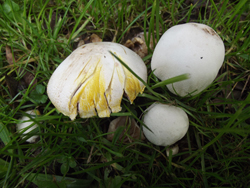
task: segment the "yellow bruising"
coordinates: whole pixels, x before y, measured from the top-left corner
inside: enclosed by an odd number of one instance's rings
[[[85,64],[84,62],[84,66],[83,66],[81,71],[78,74],[78,75],[73,84],[78,86],[78,87],[83,83],[84,83],[86,79],[87,79],[92,75],[95,70],[95,68],[99,62],[100,60],[94,63],[93,63],[91,56],[88,61]]]
[[[115,63],[115,66],[112,74],[112,78],[108,88],[105,93],[110,108],[113,113],[117,113],[117,112],[121,111],[121,102],[123,94],[124,84],[125,80],[124,75],[124,73],[121,66],[118,65],[120,64]]]
[[[124,84],[125,80],[124,75],[125,74],[126,77],[126,74],[124,73],[122,68],[123,67],[121,64],[121,68],[117,66],[118,67],[115,67],[116,72],[117,70],[117,74],[119,78],[120,83],[123,84]]]
[[[94,116],[96,115],[95,109],[97,110],[99,117],[109,117],[110,113],[108,105],[104,94],[105,92],[105,82],[104,77],[101,72],[102,66],[99,62],[96,66],[94,71],[92,75],[86,79],[85,78],[85,82],[82,85],[78,90],[76,94],[72,97],[71,102],[71,110],[73,111],[77,109],[77,105],[78,105],[80,117],[84,118]]]
[[[76,85],[76,90],[72,97],[68,104],[69,106],[69,110],[70,114],[69,115],[72,120],[77,116],[77,108],[78,102],[83,90],[80,88],[84,85],[84,81],[85,82],[93,75],[96,65],[100,62],[93,63],[89,62],[91,61],[91,57],[86,64],[85,62],[85,66],[84,66],[75,80],[74,83],[71,84]],[[95,112],[94,110],[94,114],[93,116],[97,114]],[[91,63],[91,65],[87,65],[90,63]]]
[[[125,84],[125,92],[127,95],[131,103],[132,104],[134,100],[137,96],[139,93],[143,93],[145,86],[143,85],[141,85],[140,81],[129,71],[125,68],[122,69],[124,69],[125,77],[126,77]]]
[[[105,95],[106,83],[104,78],[105,78],[102,72],[101,71],[102,67],[100,67],[104,64],[101,64],[101,66],[97,66],[97,68],[96,72],[93,77],[92,80],[93,83],[88,85],[92,86],[92,88],[96,88],[94,90],[94,101],[96,105],[96,109],[99,117],[109,117],[110,115],[110,111]]]
[[[119,79],[116,81],[120,82],[121,89],[123,88],[131,103],[132,103],[139,93],[143,92],[145,87],[137,78],[124,67],[122,65],[118,66],[115,66],[114,71],[117,71],[117,76],[112,78],[107,89],[106,84],[102,70],[102,66],[106,66],[101,63],[99,58],[98,61],[89,66],[84,67],[80,74],[75,81],[75,83],[80,88],[76,88],[77,92],[73,94],[69,104],[70,116],[71,119],[75,119],[78,111],[80,117],[85,118],[95,116],[98,114],[99,117],[109,117],[112,109],[112,112],[118,112],[121,110],[122,90],[121,92],[121,96],[117,97],[117,95],[111,99],[112,94],[115,90],[111,86],[114,79]]]

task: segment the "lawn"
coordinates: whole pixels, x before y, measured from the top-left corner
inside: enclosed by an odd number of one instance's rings
[[[8,188],[15,187],[39,187],[43,188],[64,187],[78,188],[91,187],[127,188],[134,187],[245,187],[250,186],[250,81],[250,47],[250,2],[246,0],[227,0],[223,1],[211,0],[179,0],[168,1],[158,0],[88,0],[28,0],[4,0],[0,6],[0,83],[1,100],[0,108],[0,186]],[[73,121],[55,108],[48,97],[46,89],[50,78],[54,71],[65,58],[74,50],[82,44],[101,40],[123,44],[141,32],[149,51],[142,57],[148,71],[147,85],[143,94],[139,94],[132,105],[125,95],[122,100],[122,112],[112,113],[109,118],[80,118],[79,116]],[[182,97],[172,94],[151,71],[150,65],[155,46],[165,31],[175,25],[187,23],[188,22],[203,23],[213,28],[223,40],[225,47],[225,58],[217,77],[211,85],[197,95],[188,97]],[[143,117],[147,108],[156,101],[180,107],[189,115],[189,128],[187,134],[178,142],[179,154],[167,156],[166,151],[169,147],[157,146],[151,143],[146,139],[133,139],[127,130],[124,134],[124,126],[116,130],[113,140],[109,140],[107,131],[111,121],[121,115],[135,120],[140,127],[144,126]],[[22,139],[21,134],[16,129],[16,124],[23,122],[20,118],[24,115],[28,116],[33,125],[38,124],[37,128]],[[38,135],[36,142],[30,143],[25,141],[33,135]],[[34,115],[26,114],[27,110],[36,110],[41,115]],[[185,78],[168,79],[169,83]]]

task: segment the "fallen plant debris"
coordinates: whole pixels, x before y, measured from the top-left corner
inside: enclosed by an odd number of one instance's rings
[[[118,137],[119,141],[128,142],[132,143],[133,141],[138,140],[144,140],[145,138],[142,131],[134,119],[131,118],[126,116],[121,116],[111,121],[109,125],[108,133],[113,133],[107,135],[107,139],[112,142],[117,131],[121,132]]]
[[[129,48],[135,52],[142,58],[146,57],[148,54],[149,50],[145,39],[144,32],[140,32],[134,37],[130,40],[129,38],[124,45],[125,46]],[[153,38],[153,37],[151,34],[150,43],[149,41],[149,46],[150,50],[152,50],[154,49],[154,45],[157,43],[156,39],[154,43]],[[148,33],[146,33],[146,37],[148,37]]]
[[[85,44],[97,42],[102,42],[102,40],[98,35],[94,34],[91,35],[86,37],[87,38],[82,39],[78,38],[77,40],[79,40],[77,47],[79,47]]]
[[[37,80],[34,75],[34,74],[30,72],[25,70],[24,68],[20,67],[17,70],[17,74],[21,74],[23,75],[21,79],[18,83],[16,87],[18,88],[14,89],[13,88],[11,93],[14,94],[13,90],[14,91],[17,92],[17,90],[16,89],[22,89],[27,88],[31,85],[33,87],[37,84]],[[9,65],[12,65],[17,62],[16,61],[12,54],[12,52],[9,46],[6,46],[6,58]],[[12,80],[10,77],[12,76],[8,76],[8,83],[13,83],[15,78],[12,77]],[[11,88],[11,85],[7,87]],[[15,85],[16,84],[12,85],[15,86]],[[10,81],[11,80],[13,81]]]

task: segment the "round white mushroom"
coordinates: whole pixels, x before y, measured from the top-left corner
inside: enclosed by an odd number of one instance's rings
[[[189,120],[187,114],[181,108],[170,105],[158,103],[154,103],[146,110],[146,114],[144,116],[143,120],[144,124],[148,127],[143,126],[143,130],[144,134],[148,140],[152,143],[156,145],[163,146],[169,146],[175,143],[181,139],[182,138],[183,138],[187,131],[189,126]]]
[[[136,53],[124,46],[116,43],[106,42],[97,42],[95,43],[89,43],[78,48],[69,55],[58,67],[54,72],[49,81],[47,89],[48,96],[56,108],[65,115],[70,117],[73,121],[79,112],[80,117],[86,118],[98,115],[100,117],[109,117],[111,112],[115,113],[121,111],[121,107],[120,105],[124,92],[132,104],[138,94],[143,92],[145,86],[113,56],[110,53],[110,51],[115,54],[135,72],[139,77],[145,81],[147,80],[147,69],[143,61]]]
[[[194,95],[198,94],[210,85],[216,77],[220,68],[223,64],[225,53],[225,48],[223,42],[217,33],[210,27],[204,24],[192,23],[187,23],[174,26],[167,30],[160,39],[153,53],[151,64],[151,69],[156,71],[153,72],[159,79],[164,80],[183,74],[189,74],[190,78],[186,80],[167,85],[168,89],[173,93],[181,96]]]
[[[24,116],[19,119],[21,122],[16,125],[16,128],[17,132],[22,132],[23,136],[24,135],[29,133],[38,127],[38,125],[37,124],[31,125],[34,123],[31,118],[27,116]],[[32,116],[39,115],[40,115],[40,112],[37,110],[30,110],[25,112],[27,113],[25,114],[28,114]],[[36,141],[39,136],[37,135],[33,135],[35,136],[32,136],[25,141],[31,143],[37,142]],[[28,129],[24,131],[24,133],[23,131],[24,129]],[[24,138],[24,136],[21,137]]]

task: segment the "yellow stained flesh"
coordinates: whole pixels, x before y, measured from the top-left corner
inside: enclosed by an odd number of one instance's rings
[[[124,91],[125,75],[124,73],[121,65],[117,63],[115,63],[112,75],[112,78],[108,88],[105,93],[107,98],[108,104],[112,112],[115,113],[121,111],[121,102]]]
[[[106,66],[99,61],[91,66],[87,66],[89,73],[85,69],[81,71],[82,75],[78,77],[75,81],[80,87],[73,96],[69,104],[70,114],[70,118],[74,119],[77,114],[77,108],[80,117],[84,118],[89,117],[96,116],[96,110],[99,117],[109,117],[112,109],[113,112],[119,112],[121,109],[120,105],[124,91],[117,93],[121,95],[119,97],[111,92],[116,92],[112,87],[112,82],[116,81],[116,85],[118,81],[123,89],[127,95],[132,104],[138,94],[143,92],[145,86],[141,86],[141,84],[139,80],[125,68],[123,66],[114,68],[113,73],[114,76],[114,71],[117,71],[115,79],[119,79],[113,81],[114,77],[112,77],[109,87],[105,89],[106,84],[102,70],[102,66]]]
[[[70,115],[69,115],[72,120],[75,119],[75,118],[77,114],[77,106],[79,102],[79,98],[81,95],[83,91],[81,88],[85,85],[82,85],[89,79],[91,78],[95,71],[95,68],[99,62],[99,61],[94,62],[90,59],[85,65],[83,68],[80,72],[78,76],[75,80],[73,84],[74,85],[76,85],[76,89],[77,89],[76,93],[74,93],[74,94],[69,102],[69,107]],[[94,116],[96,115],[95,110],[92,111],[92,116]]]
[[[96,115],[95,108],[97,111],[99,116],[102,117],[108,117],[110,114],[109,108],[104,94],[105,92],[105,80],[101,72],[102,66],[102,64],[98,63],[95,68],[95,70],[91,76],[90,74],[87,80],[85,76],[84,82],[72,98],[70,102],[70,106],[72,111],[73,111],[77,108],[77,104],[78,106],[79,113],[81,117],[89,117],[94,116]]]
[[[130,72],[125,68],[124,67],[125,76],[126,74],[125,87],[125,92],[127,95],[131,103],[132,104],[134,100],[137,96],[139,93],[143,93],[145,86],[141,86],[140,81]]]

